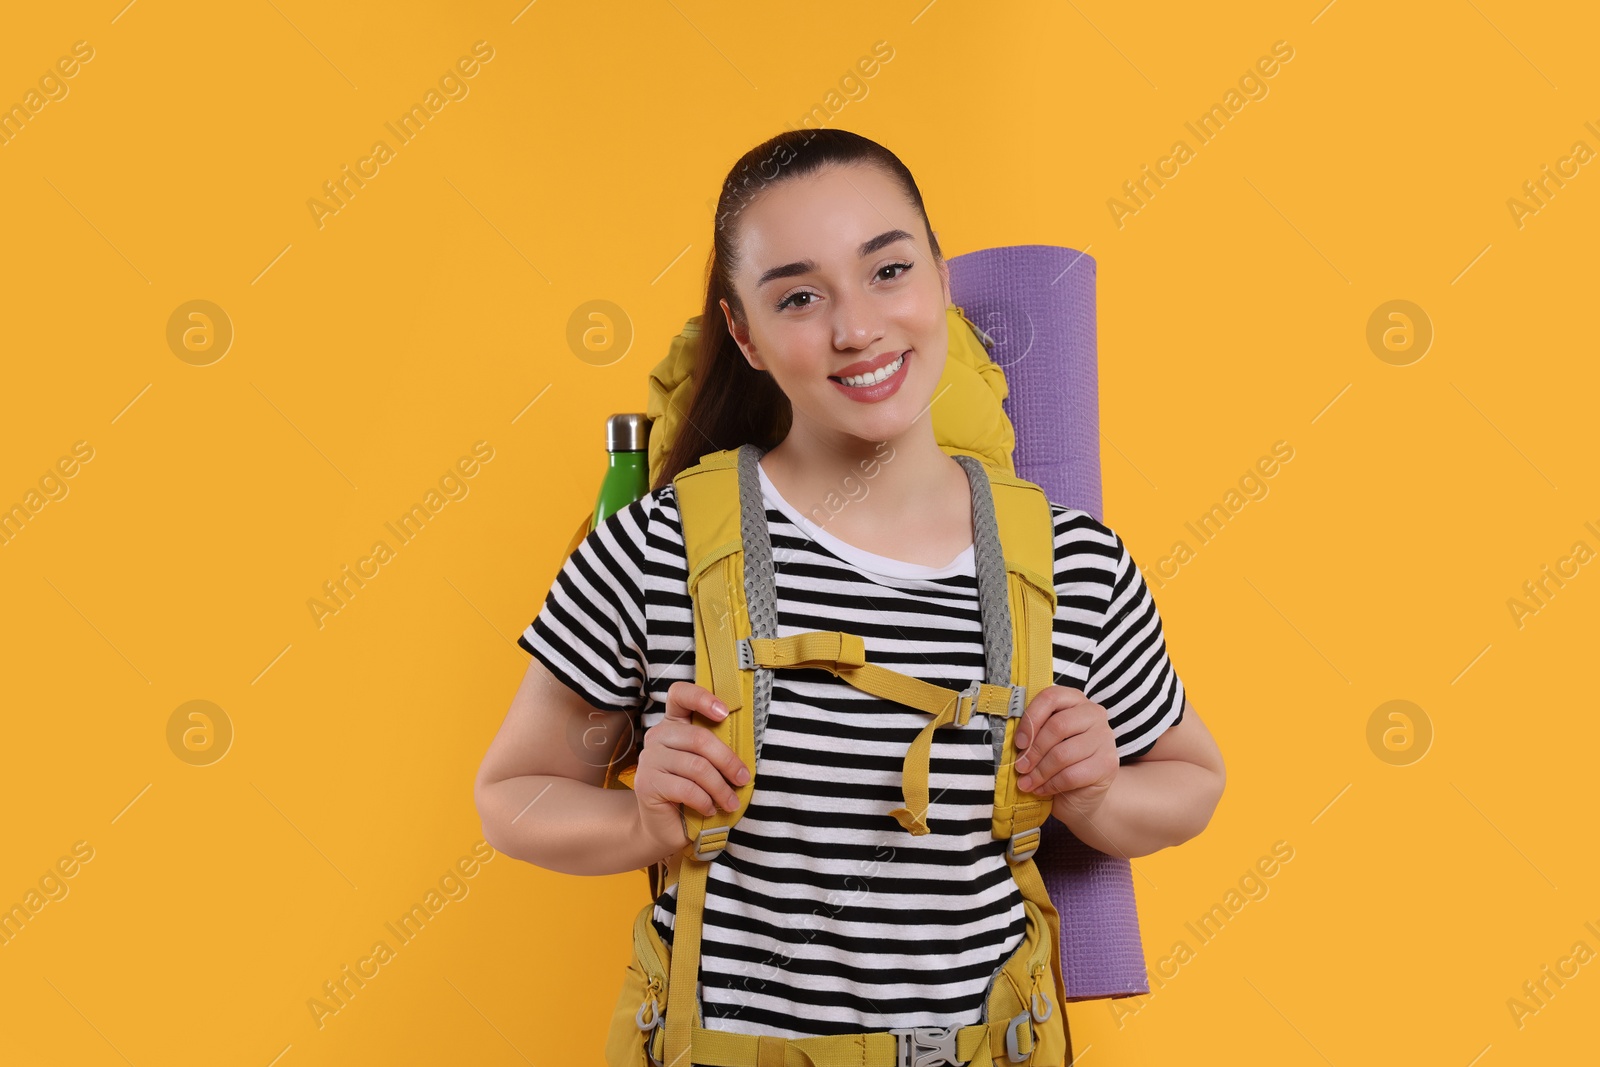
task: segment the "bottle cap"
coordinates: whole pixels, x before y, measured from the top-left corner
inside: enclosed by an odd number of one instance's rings
[[[609,416],[606,423],[606,446],[608,452],[641,451],[647,450],[648,423],[646,414],[626,413]]]

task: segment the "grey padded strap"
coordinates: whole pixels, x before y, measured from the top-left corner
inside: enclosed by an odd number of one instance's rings
[[[778,637],[774,570],[765,504],[760,487],[758,461],[765,452],[757,446],[747,443],[740,446],[738,463],[745,594],[750,622],[752,637],[773,638]],[[754,670],[753,719],[755,757],[760,755],[772,689],[772,668],[758,667]]]
[[[975,568],[983,630],[987,679],[991,685],[1011,685],[1013,645],[1007,573],[990,483],[982,462],[975,457],[959,454],[953,457],[966,471],[971,488],[973,515]],[[998,771],[1004,743],[1004,723],[990,722],[994,766]]]

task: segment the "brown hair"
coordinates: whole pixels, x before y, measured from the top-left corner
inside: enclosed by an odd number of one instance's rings
[[[661,488],[707,453],[752,442],[768,450],[786,437],[793,419],[791,404],[768,372],[752,369],[729,330],[719,302],[726,299],[734,319],[742,324],[746,315],[732,282],[737,263],[738,215],[772,184],[810,174],[830,165],[864,164],[879,167],[899,183],[923,220],[932,255],[941,263],[943,259],[915,179],[897,156],[879,143],[843,129],[798,129],[779,134],[750,150],[733,165],[723,185],[716,209],[712,250],[708,261],[706,290],[692,375],[692,398],[652,490]]]

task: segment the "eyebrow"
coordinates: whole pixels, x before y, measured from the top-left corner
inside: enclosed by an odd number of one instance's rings
[[[769,269],[762,274],[757,283],[757,289],[769,282],[815,271],[817,267],[816,262],[808,259],[794,262]],[[897,242],[914,240],[911,234],[901,229],[892,229],[867,240],[858,248],[858,256],[862,258],[869,256],[887,246]]]

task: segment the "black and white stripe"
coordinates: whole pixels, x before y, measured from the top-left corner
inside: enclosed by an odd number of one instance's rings
[[[1021,898],[1004,857],[1005,841],[990,836],[995,771],[986,717],[935,732],[930,769],[929,834],[913,838],[888,812],[901,805],[902,760],[927,715],[864,693],[821,669],[773,671],[773,694],[751,802],[709,873],[702,948],[703,1011],[710,1029],[792,1037],[979,1022],[989,979],[1022,940],[1025,924]],[[674,490],[669,484],[606,519],[573,553],[518,643],[597,707],[637,712],[644,730],[662,720],[667,687],[694,678],[693,626],[681,527]],[[982,677],[985,663],[971,549],[943,568],[924,568],[865,554],[811,525],[762,478],[774,555],[780,637],[809,630],[843,630],[863,636],[869,661],[954,689]],[[1154,600],[1119,535],[1083,511],[1052,504],[1058,603],[1053,639],[1055,684],[1077,688],[1107,708],[1123,763],[1137,757],[1182,716],[1184,688],[1169,660]],[[656,900],[655,928],[670,945],[677,885]]]

